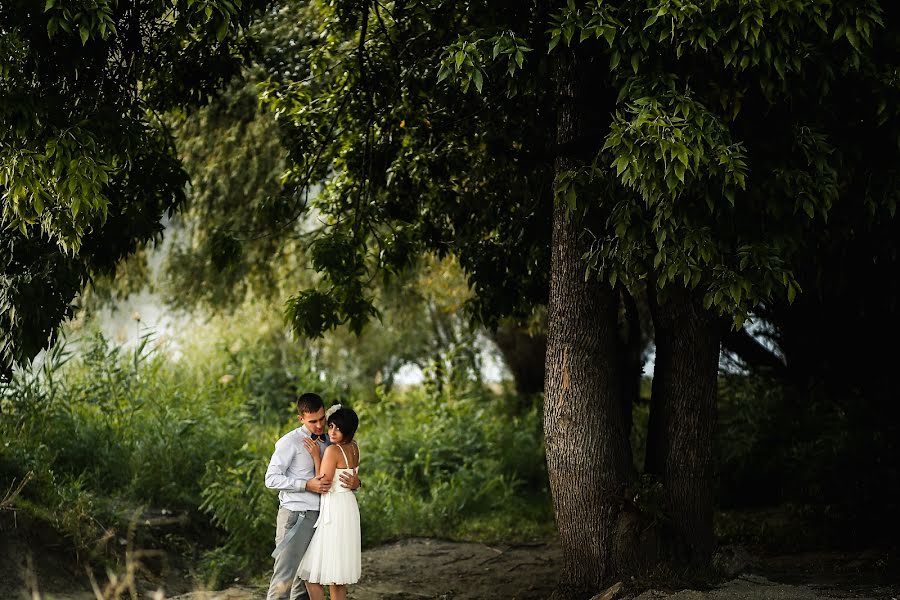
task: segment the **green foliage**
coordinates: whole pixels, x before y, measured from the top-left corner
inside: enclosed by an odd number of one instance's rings
[[[273,117],[259,108],[256,88],[259,71],[247,67],[219,96],[200,109],[170,116],[180,156],[191,181],[184,208],[172,219],[167,230],[167,248],[159,281],[148,281],[160,290],[169,305],[178,308],[202,308],[216,310],[238,306],[249,297],[264,300],[278,297],[280,291],[279,278],[293,276],[304,264],[306,255],[294,238],[298,228],[286,225],[287,220],[296,213],[298,199],[281,192],[279,177],[284,169],[284,159]],[[262,235],[270,226],[282,227],[278,233]],[[207,285],[197,287],[196,280],[203,280]]]
[[[493,325],[503,314],[527,314],[546,294],[546,248],[532,241],[546,239],[550,179],[541,155],[551,136],[547,130],[535,127],[533,116],[540,109],[529,91],[548,81],[546,71],[535,80],[530,78],[537,67],[528,60],[536,37],[517,34],[521,25],[460,31],[451,24],[459,20],[475,25],[479,19],[498,16],[492,7],[454,6],[431,3],[395,3],[389,7],[311,2],[297,4],[316,14],[321,25],[316,31],[297,30],[296,71],[285,78],[282,70],[264,89],[261,97],[277,118],[290,154],[285,183],[290,190],[314,189],[308,202],[321,226],[311,233],[328,260],[314,260],[321,277],[315,284],[315,293],[301,290],[289,307],[289,321],[304,334],[350,322],[355,328],[374,314],[378,275],[395,276],[409,267],[418,253],[457,254],[475,293],[467,304],[471,314]],[[504,82],[498,103],[488,112],[475,92],[488,90],[493,80]],[[527,14],[505,11],[514,20],[527,21]],[[361,39],[354,27],[366,22]]]
[[[639,192],[650,207],[659,202],[674,201],[688,189],[700,187],[709,179],[733,205],[735,193],[746,188],[747,168],[745,150],[740,143],[733,144],[730,133],[714,115],[692,97],[673,91],[653,90],[651,84],[646,91],[657,94],[637,99],[625,106],[625,115],[619,112],[614,119],[604,149],[613,149],[615,172],[625,186]],[[707,205],[714,205],[714,197],[706,197]]]
[[[377,300],[380,310],[379,320],[369,324],[359,336],[346,328],[336,330],[323,337],[316,345],[319,365],[332,373],[332,382],[346,394],[373,399],[377,386],[386,392],[392,389],[399,370],[406,364],[417,365],[426,375],[427,385],[448,394],[467,393],[475,386],[481,386],[480,365],[477,348],[483,344],[474,328],[461,312],[471,295],[458,263],[448,258],[440,261],[428,257],[393,282],[379,286]]]
[[[583,7],[578,7],[574,1],[568,0],[563,10],[551,15],[550,20],[551,27],[548,32],[550,36],[549,51],[553,51],[562,39],[568,47],[578,33],[577,41],[582,42],[591,38],[605,40],[611,49],[619,30],[624,27],[623,23],[616,18],[618,7],[600,0],[588,3]],[[614,69],[619,62],[618,53],[614,53],[615,58],[611,58],[610,68]]]
[[[198,515],[208,480],[203,476],[233,460],[239,467],[242,448],[272,428],[262,424],[283,419],[297,390],[318,386],[318,375],[311,373],[307,351],[289,343],[278,329],[262,327],[252,319],[245,319],[242,327],[215,331],[213,347],[199,326],[180,348],[190,360],[175,361],[147,335],[129,352],[96,335],[68,344],[80,350],[75,361],[61,343],[49,352],[38,367],[17,370],[11,382],[0,390],[2,445],[0,453],[3,480],[20,479],[32,471],[35,477],[25,490],[20,507],[68,536],[80,552],[91,553],[109,530],[123,530],[141,505]]]
[[[29,359],[52,343],[58,326],[71,312],[70,302],[91,277],[111,273],[118,261],[160,237],[163,219],[183,203],[186,177],[175,156],[172,136],[158,115],[171,107],[200,104],[234,75],[250,18],[268,3],[264,0],[179,2],[156,0],[137,7],[112,1],[47,0],[42,9],[31,0],[9,0],[0,4],[0,191],[3,229],[0,262],[4,267],[0,307],[0,373],[6,379],[13,365]]]
[[[229,2],[191,2],[185,10],[175,10],[171,1],[154,2],[132,17],[128,7],[109,2],[69,2],[48,0],[43,11],[37,11],[24,2],[5,3],[0,15],[0,35],[11,54],[4,58],[2,86],[5,100],[0,111],[4,152],[0,156],[0,185],[4,191],[3,220],[27,236],[35,224],[67,253],[77,254],[90,227],[106,223],[112,201],[123,202],[120,196],[136,172],[134,161],[143,146],[171,159],[170,150],[152,141],[166,134],[148,113],[175,100],[176,87],[198,92],[213,84],[227,66],[221,59],[233,50],[234,42],[222,43],[227,32],[236,40],[259,3],[248,3],[243,8]],[[173,67],[179,70],[199,69],[191,74],[195,81],[179,81]],[[217,69],[203,73],[198,67],[209,67],[210,54],[219,54]],[[162,178],[155,184],[169,196],[168,179]]]
[[[632,3],[575,0],[522,11],[470,4],[396,3],[384,12],[347,3],[300,3],[322,17],[322,34],[310,37],[301,53],[310,67],[267,85],[262,97],[290,134],[284,138],[291,151],[287,179],[294,190],[321,183],[322,192],[310,200],[325,224],[313,237],[330,239],[328,261],[315,261],[323,280],[288,306],[289,320],[307,336],[352,320],[356,326],[374,312],[369,285],[377,272],[395,273],[413,251],[453,252],[459,259],[476,294],[469,305],[476,317],[491,325],[502,315],[523,313],[546,298],[534,273],[547,271],[550,231],[529,221],[549,222],[550,195],[587,218],[594,244],[585,257],[587,271],[609,282],[665,295],[670,287],[685,287],[706,308],[732,318],[738,327],[759,304],[794,300],[800,291],[797,259],[811,234],[827,225],[836,203],[853,203],[860,181],[882,180],[895,169],[862,157],[863,138],[846,136],[845,119],[878,120],[880,144],[896,141],[896,111],[885,117],[897,90],[885,49],[897,44],[885,24],[891,15],[875,0],[846,3],[781,1],[764,6],[757,2],[665,0]],[[563,59],[573,60],[587,108],[572,147],[554,147],[550,156],[540,150],[553,146],[555,122],[546,108],[555,103],[556,87],[550,76]],[[385,240],[402,231],[405,251],[395,260]],[[891,205],[895,193],[879,186],[875,206]],[[845,89],[869,89],[877,101],[859,101]],[[555,157],[565,157],[575,168],[554,174]]]
[[[523,68],[526,54],[532,51],[525,40],[516,36],[514,32],[507,31],[487,39],[476,38],[470,35],[468,39],[462,37],[453,44],[446,47],[440,61],[440,67],[437,77],[438,84],[452,74],[453,80],[458,82],[463,93],[468,92],[471,84],[478,93],[482,92],[488,69],[495,71],[501,78],[504,73],[508,76],[508,96],[511,97],[517,94],[516,81],[511,77]]]
[[[477,533],[495,535],[491,541],[522,539],[552,529],[539,420],[534,410],[522,416],[510,417],[515,407],[512,399],[482,393],[464,398],[450,396],[430,397],[421,391],[411,391],[357,407],[364,430],[360,437],[362,489],[359,493],[364,541],[367,545],[407,536],[446,536],[470,538]],[[512,515],[522,524],[513,532],[491,522],[507,524]]]
[[[835,398],[829,390],[813,389],[806,393],[765,376],[728,374],[720,378],[719,392],[720,420],[718,439],[718,495],[723,508],[752,509],[782,505],[807,529],[792,541],[777,533],[750,528],[734,534],[768,537],[791,548],[812,544],[858,543],[862,540],[891,540],[896,528],[885,526],[896,509],[888,491],[900,486],[900,472],[892,459],[895,448],[887,427],[881,424],[860,399]]]
[[[0,481],[21,480],[30,471],[34,476],[16,503],[18,509],[66,536],[81,555],[97,562],[116,559],[116,543],[137,513],[164,510],[186,515],[193,529],[208,530],[203,543],[209,543],[200,565],[204,585],[218,585],[239,574],[256,574],[268,568],[278,495],[264,487],[264,474],[276,439],[296,425],[292,403],[298,391],[316,389],[330,402],[337,399],[354,406],[361,416],[362,490],[358,492],[366,546],[414,534],[492,541],[530,538],[553,531],[538,417],[534,409],[515,417],[507,416],[519,410],[517,399],[487,391],[476,374],[478,363],[463,348],[472,342],[464,336],[435,355],[428,386],[406,390],[394,389],[371,397],[343,395],[349,377],[324,369],[329,353],[289,340],[275,313],[250,304],[233,317],[216,317],[165,343],[146,335],[134,349],[122,349],[97,334],[54,347],[37,365],[16,371],[12,381],[0,390]],[[461,301],[453,289],[446,296]],[[139,526],[139,536],[153,536]]]
[[[226,532],[224,543],[207,554],[204,559],[204,569],[215,585],[235,572],[254,572],[268,563],[273,543],[273,525],[278,506],[278,495],[265,488],[263,481],[273,446],[270,442],[279,433],[273,427],[256,427],[249,430],[242,428],[237,430],[250,438],[247,443],[219,460],[209,462],[202,478],[202,503],[199,508],[210,515],[212,523]]]
[[[852,9],[846,4],[781,2],[765,9],[756,3],[680,2],[616,4],[600,1],[581,8],[571,2],[552,18],[551,47],[562,39],[567,46],[603,36],[608,46],[610,83],[618,90],[617,108],[603,147],[593,162],[607,162],[614,170],[607,175],[625,189],[581,187],[577,192],[588,197],[577,205],[590,206],[592,197],[610,195],[606,232],[594,231],[597,241],[588,257],[589,266],[614,285],[619,280],[634,288],[645,278],[662,290],[670,284],[694,289],[707,308],[734,315],[738,327],[757,304],[784,297],[792,302],[800,288],[794,274],[796,252],[805,233],[824,223],[840,194],[842,157],[823,127],[835,132],[842,127],[830,110],[782,109],[782,105],[804,98],[842,102],[830,89],[836,77],[858,77],[867,86],[879,87],[868,72],[875,67],[872,32],[883,26],[879,4],[867,1]],[[855,29],[849,55],[839,42],[851,14],[859,16]],[[779,113],[789,129],[775,132],[766,127],[766,113]],[[575,207],[575,187],[568,190],[567,205]],[[774,152],[772,141],[787,133],[780,148]],[[794,207],[790,219],[772,220],[785,214],[785,207]],[[630,70],[619,65],[630,58]],[[871,107],[859,107],[867,115]]]

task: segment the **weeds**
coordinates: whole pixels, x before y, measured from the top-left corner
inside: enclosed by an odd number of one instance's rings
[[[77,355],[61,344],[50,351],[39,366],[21,369],[0,392],[0,486],[4,490],[33,472],[29,486],[17,488],[4,502],[67,537],[83,564],[105,564],[112,574],[106,587],[94,583],[98,599],[133,594],[131,584],[148,555],[132,550],[136,535],[147,548],[166,543],[129,519],[138,507],[188,514],[194,542],[206,549],[198,567],[202,583],[213,587],[238,575],[260,574],[269,568],[278,495],[264,487],[264,472],[278,436],[296,426],[291,402],[299,390],[318,390],[329,404],[337,400],[354,407],[361,416],[362,488],[358,493],[365,546],[413,535],[488,541],[533,539],[553,531],[537,408],[519,417],[516,399],[487,391],[477,378],[457,374],[445,385],[382,393],[373,399],[344,397],[326,383],[331,377],[314,369],[307,349],[285,338],[283,333],[236,330],[205,345],[199,342],[181,350],[185,358],[176,360],[148,333],[133,349],[124,349],[95,334],[81,339]],[[122,554],[116,532],[128,530],[128,545]]]

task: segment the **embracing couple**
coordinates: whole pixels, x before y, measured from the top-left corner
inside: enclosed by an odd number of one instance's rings
[[[329,585],[331,600],[345,600],[347,595],[346,585],[358,582],[361,569],[361,542],[359,512],[354,492],[360,484],[357,474],[359,462],[359,449],[353,439],[358,426],[358,417],[354,411],[336,404],[325,411],[322,399],[314,393],[304,393],[297,399],[296,406],[301,426],[277,440],[265,477],[266,487],[279,491],[279,509],[277,514],[273,572],[266,600],[324,600],[324,585]]]

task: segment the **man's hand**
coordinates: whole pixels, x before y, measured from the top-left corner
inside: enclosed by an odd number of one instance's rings
[[[340,474],[340,479],[342,487],[352,490],[358,489],[360,485],[360,481],[355,473],[350,473],[344,472]]]
[[[306,481],[306,491],[322,494],[328,492],[331,486],[331,482],[324,480],[324,475],[320,475],[320,476]]]

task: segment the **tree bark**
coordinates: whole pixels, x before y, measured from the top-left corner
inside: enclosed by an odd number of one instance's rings
[[[676,563],[705,567],[709,564],[714,546],[713,519],[713,438],[716,422],[717,377],[721,335],[723,329],[721,319],[701,307],[699,300],[686,290],[667,290],[664,298],[657,297],[651,290],[649,298],[656,336],[656,359],[653,382],[647,458],[648,471],[661,477],[665,490],[666,506],[671,520],[668,535]]]
[[[585,266],[582,257],[587,247],[584,222],[576,212],[569,214],[564,204],[558,202],[554,210],[548,324],[544,413],[545,440],[549,480],[564,558],[562,580],[567,587],[566,597],[575,598],[599,589],[617,572],[616,543],[623,488],[627,484],[629,447],[622,410],[622,385],[617,354],[617,297],[613,289],[595,277],[585,280]],[[574,56],[568,51],[560,51],[557,65],[557,86],[560,104],[557,119],[557,142],[562,145],[574,138],[579,129],[579,85]],[[554,163],[557,174],[576,166],[569,156],[559,156]]]

